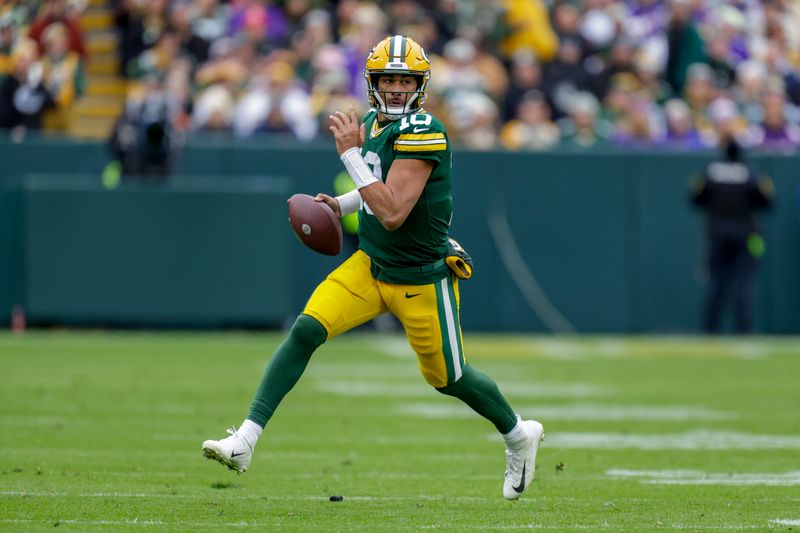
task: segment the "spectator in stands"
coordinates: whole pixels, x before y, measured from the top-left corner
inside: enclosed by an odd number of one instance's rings
[[[178,34],[172,31],[165,31],[158,38],[154,46],[153,46],[141,54],[135,60],[128,64],[128,75],[133,78],[140,78],[152,74],[164,78],[169,71],[173,61],[177,58],[180,51],[180,40]]]
[[[532,89],[523,95],[519,101],[516,116],[503,127],[500,136],[502,146],[510,150],[547,150],[557,145],[560,139],[560,132],[556,124],[552,121],[549,107],[543,94],[536,89]]]
[[[212,84],[199,94],[194,105],[192,120],[193,129],[198,132],[212,133],[217,132],[228,132],[232,131],[235,102],[234,97],[226,84]]]
[[[29,130],[38,130],[42,128],[42,119],[45,111],[54,107],[55,103],[53,97],[47,89],[43,82],[43,68],[39,58],[36,42],[30,40],[25,40],[17,44],[11,60],[11,72],[0,83],[0,129],[14,130],[19,135],[23,135]]]
[[[639,85],[638,91],[646,95],[649,100],[658,104],[662,105],[673,96],[671,87],[660,77],[655,59],[650,54],[644,53],[640,53],[634,61],[634,73]]]
[[[351,82],[350,89],[352,95],[361,98],[367,91],[366,81],[363,74],[364,59],[371,50],[375,43],[385,37],[387,30],[388,22],[383,12],[375,4],[357,2],[352,11],[350,19],[345,21],[344,27],[340,27],[341,45],[347,59],[347,69],[350,75]]]
[[[415,37],[428,51],[438,85],[431,85],[426,107],[448,123],[455,140],[460,132],[471,138],[463,143],[484,147],[511,120],[515,124],[503,132],[503,146],[520,142],[505,140],[507,132],[521,131],[519,111],[523,95],[535,88],[543,93],[554,120],[574,134],[572,102],[576,93],[591,92],[604,106],[594,120],[602,140],[612,131],[608,122],[619,122],[614,139],[625,146],[662,133],[665,143],[693,146],[716,135],[709,104],[718,97],[733,97],[742,112],[736,123],[747,121],[742,141],[761,145],[758,134],[781,126],[775,113],[765,123],[763,95],[772,78],[782,79],[787,138],[791,138],[800,91],[800,4],[779,0],[770,1],[704,2],[697,0],[556,0],[430,1],[366,2],[359,0],[109,0],[120,33],[119,52],[123,73],[137,79],[155,73],[169,86],[173,124],[177,130],[235,131],[237,135],[251,135],[258,131],[278,131],[306,139],[328,130],[318,130],[329,101],[361,100],[365,91],[363,58],[390,27]],[[34,34],[44,49],[46,28],[55,22],[65,28],[71,47],[75,48],[77,16],[86,0],[43,0],[37,13],[30,2],[15,1],[0,7],[0,79],[9,66],[9,53],[21,35]],[[284,89],[293,95],[288,102],[310,102],[311,109],[289,123],[268,101]],[[280,62],[295,71],[287,88],[275,89],[264,69]],[[677,96],[687,102],[695,125],[685,127],[683,106],[671,105],[667,119],[656,107]],[[463,126],[476,120],[481,132],[467,134]],[[46,80],[63,88],[63,71]],[[274,115],[269,121],[260,115],[268,105]],[[536,104],[528,117],[533,120],[543,109]],[[477,108],[465,111],[465,102],[473,101]],[[345,73],[348,96],[341,93]],[[484,129],[494,123],[494,135]],[[628,107],[632,100],[646,104]],[[255,111],[242,118],[244,110]]]
[[[229,16],[229,4],[219,3],[219,0],[195,0],[194,5],[196,11],[192,21],[192,29],[194,34],[204,39],[210,43],[225,36],[227,28],[227,23]]]
[[[774,39],[768,41],[763,59],[763,63],[767,70],[769,77],[780,78],[789,91],[788,95],[794,94],[796,98],[800,98],[800,53],[791,61],[785,54],[780,40]],[[795,103],[800,105],[800,101]]]
[[[485,75],[477,69],[475,64],[476,48],[472,42],[466,39],[458,38],[450,41],[446,46],[444,52],[445,61],[438,63],[430,84],[430,90],[441,95],[446,99],[460,97],[461,93],[481,92],[485,94],[489,92],[489,81]]]
[[[118,41],[117,54],[119,61],[121,75],[127,76],[128,64],[134,60],[145,50],[142,21],[143,8],[141,0],[113,0],[113,19]]]
[[[230,38],[225,38],[215,42],[210,49],[211,59],[196,71],[194,77],[194,85],[201,90],[211,85],[218,83],[225,84],[231,93],[246,85],[247,81],[257,62],[255,52],[252,44],[247,42]]]
[[[503,24],[509,31],[509,35],[500,42],[500,52],[505,60],[510,60],[517,51],[525,49],[531,50],[540,61],[548,62],[554,58],[558,49],[558,38],[552,28],[545,3],[541,0],[502,0],[501,4],[504,9]]]
[[[612,81],[614,78],[622,74],[628,74],[632,75],[636,72],[635,67],[635,44],[626,38],[619,38],[611,45],[607,59],[593,67],[595,71],[589,72],[586,68],[586,80],[587,88],[600,100],[604,99],[610,89]],[[598,56],[594,56],[590,64],[602,61]]]
[[[516,53],[512,59],[511,66],[511,75],[508,89],[503,102],[503,108],[502,117],[505,122],[514,119],[518,114],[519,105],[525,95],[533,90],[538,90],[543,97],[542,88],[542,68],[540,63],[536,59],[533,53],[524,50]]]
[[[608,49],[615,41],[619,42],[618,31],[621,20],[624,16],[617,2],[613,2],[606,0],[584,0],[585,10],[580,19],[579,32],[584,45],[584,54],[588,57],[597,55]],[[587,65],[588,69],[592,67]]]
[[[692,118],[691,111],[685,101],[675,98],[666,102],[664,106],[666,125],[666,135],[661,146],[677,149],[686,150],[699,150],[706,149],[713,145],[714,138],[704,137],[701,133],[694,125]]]
[[[294,34],[291,43],[291,49],[294,55],[294,65],[297,77],[303,81],[306,87],[310,86],[313,78],[319,70],[318,64],[322,64],[326,70],[333,69],[344,71],[346,67],[346,58],[340,47],[332,44],[333,36],[333,29],[331,25],[331,18],[329,13],[320,9],[316,9],[307,13],[301,22],[301,29]]]
[[[787,103],[782,84],[778,81],[769,88],[762,98],[763,108],[763,117],[759,123],[753,127],[752,136],[753,146],[772,151],[793,152],[800,147],[800,126],[796,123],[789,121],[787,117],[791,112]]]
[[[319,133],[332,134],[329,128],[333,123],[329,118],[336,110],[347,109],[353,107],[360,116],[367,112],[363,99],[356,98],[350,94],[348,89],[349,83],[346,73],[339,71],[331,71],[319,75],[314,82],[314,91],[311,96],[311,104],[312,112],[316,119]]]
[[[691,65],[687,70],[685,86],[683,96],[691,110],[695,127],[701,130],[714,127],[709,123],[708,108],[711,103],[717,96],[717,91],[714,84],[713,72],[707,64],[701,63],[696,63]]]
[[[173,137],[169,105],[169,98],[159,77],[153,73],[144,78],[141,90],[129,95],[125,111],[115,124],[109,143],[110,152],[120,167],[122,176],[161,181],[165,180],[171,172],[177,143]]]
[[[406,27],[415,25],[418,21],[427,16],[426,12],[420,4],[413,0],[395,0],[391,2],[388,2],[386,6],[389,18],[389,28],[388,30],[390,34],[402,34]]]
[[[468,149],[487,150],[496,147],[498,139],[498,127],[499,111],[496,105],[490,98],[480,91],[473,91],[469,92],[462,92],[447,101],[448,116],[452,127],[450,134],[455,143]]]
[[[573,38],[563,38],[556,59],[544,67],[544,82],[543,86],[545,94],[549,101],[553,103],[553,116],[558,119],[571,112],[569,108],[572,102],[572,98],[576,92],[582,91],[587,87],[588,81],[587,73],[581,62],[582,55],[580,42]]]
[[[316,135],[318,126],[311,109],[311,102],[307,93],[302,89],[291,65],[284,62],[275,62],[268,65],[263,74],[258,80],[258,85],[243,98],[236,110],[235,132],[240,135],[247,135],[251,133],[288,133],[300,140],[309,140]]]
[[[706,138],[714,138],[714,145],[724,143],[727,138],[735,141],[739,147],[750,147],[754,143],[746,120],[741,115],[734,102],[726,96],[721,96],[712,101],[707,110],[707,119],[703,124],[702,134]]]
[[[44,75],[44,84],[47,90],[54,98],[56,107],[47,113],[45,119],[45,128],[55,130],[65,130],[69,124],[69,116],[70,110],[77,97],[83,92],[83,80],[80,59],[77,53],[68,49],[68,36],[65,25],[58,23],[53,23],[46,28],[43,37],[45,48],[45,53],[42,58],[42,63]]]
[[[3,14],[0,18],[0,81],[6,75],[11,72],[11,59],[16,38],[15,33],[15,29],[11,17]]]
[[[609,123],[614,124],[624,116],[627,108],[631,105],[632,100],[637,92],[640,88],[638,81],[634,76],[628,73],[621,73],[614,76],[610,81],[610,87],[603,102],[601,113],[601,117]]]
[[[703,40],[696,24],[693,20],[695,5],[693,0],[668,0],[670,9],[670,16],[666,34],[668,50],[665,72],[665,78],[676,94],[683,94],[689,66],[696,63],[703,63],[706,59]]]
[[[205,39],[195,34],[193,30],[191,15],[191,5],[184,3],[175,3],[172,8],[169,19],[170,29],[174,32],[179,43],[180,52],[191,59],[194,64],[201,64],[207,61],[210,43]]]
[[[45,0],[41,6],[38,15],[33,21],[28,31],[28,37],[34,40],[39,47],[39,54],[43,53],[45,49],[44,36],[46,30],[51,24],[60,23],[64,25],[68,38],[68,49],[76,53],[83,59],[87,54],[82,30],[75,12],[67,9],[66,0]]]
[[[763,63],[753,60],[748,60],[740,62],[736,69],[736,78],[731,91],[737,105],[746,119],[749,121],[754,122],[761,119],[761,96],[766,89],[767,81],[767,70]]]
[[[267,53],[284,42],[288,31],[288,23],[286,15],[274,2],[262,2],[258,0],[242,0],[232,3],[228,29],[228,35],[241,38],[252,45],[261,53]]]
[[[615,123],[612,141],[618,146],[625,148],[651,148],[659,144],[663,139],[663,119],[658,111],[658,107],[640,93],[630,99],[629,104],[625,109],[622,117]]]
[[[706,47],[707,57],[707,61],[714,73],[715,85],[719,87],[727,87],[731,86],[736,76],[736,72],[733,66],[736,62],[731,51],[730,37],[724,33],[717,31],[708,41]]]
[[[557,38],[559,43],[566,39],[570,39],[580,44],[581,40],[580,30],[581,12],[578,1],[561,1],[554,5],[552,16],[553,24],[552,28]],[[549,62],[551,58],[542,58],[539,56],[540,61]],[[581,57],[583,54],[583,47],[580,47]]]
[[[579,92],[572,95],[569,102],[569,116],[558,122],[561,132],[561,139],[560,146],[571,149],[584,149],[605,147],[609,145],[609,125],[599,118],[599,103],[591,93],[585,92]]]

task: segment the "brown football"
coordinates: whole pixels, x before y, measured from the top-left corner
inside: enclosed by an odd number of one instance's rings
[[[319,253],[332,256],[340,253],[343,241],[342,227],[339,219],[331,208],[323,202],[316,202],[312,196],[302,194],[295,194],[288,200],[289,220],[293,230],[301,242],[311,249]]]

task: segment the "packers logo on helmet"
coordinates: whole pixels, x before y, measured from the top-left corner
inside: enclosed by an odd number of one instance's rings
[[[396,120],[421,108],[427,96],[427,85],[430,78],[430,62],[423,48],[416,42],[410,38],[400,35],[396,35],[385,38],[374,47],[367,58],[364,73],[367,82],[370,105],[392,120]],[[385,94],[378,90],[378,77],[383,74],[391,74],[414,75],[418,80],[416,91],[409,92],[405,104],[401,107],[389,107]]]

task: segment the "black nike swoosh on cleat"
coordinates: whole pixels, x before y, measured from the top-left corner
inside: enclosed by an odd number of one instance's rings
[[[238,456],[244,455],[245,452],[236,453],[232,452],[231,454],[231,458],[234,458]]]
[[[408,299],[415,297],[420,295],[422,293],[418,293],[410,294],[407,292],[405,294],[405,298]]]
[[[524,492],[525,488],[525,482],[526,466],[527,466],[525,461],[523,464],[522,474],[519,486],[515,487],[512,486],[513,490],[518,493],[520,494]]]

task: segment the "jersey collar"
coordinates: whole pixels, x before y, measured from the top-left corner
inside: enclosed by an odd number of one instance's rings
[[[390,122],[382,127],[378,128],[378,119],[376,114],[376,116],[372,123],[370,131],[370,139],[374,139],[390,126],[391,126],[392,122]]]

